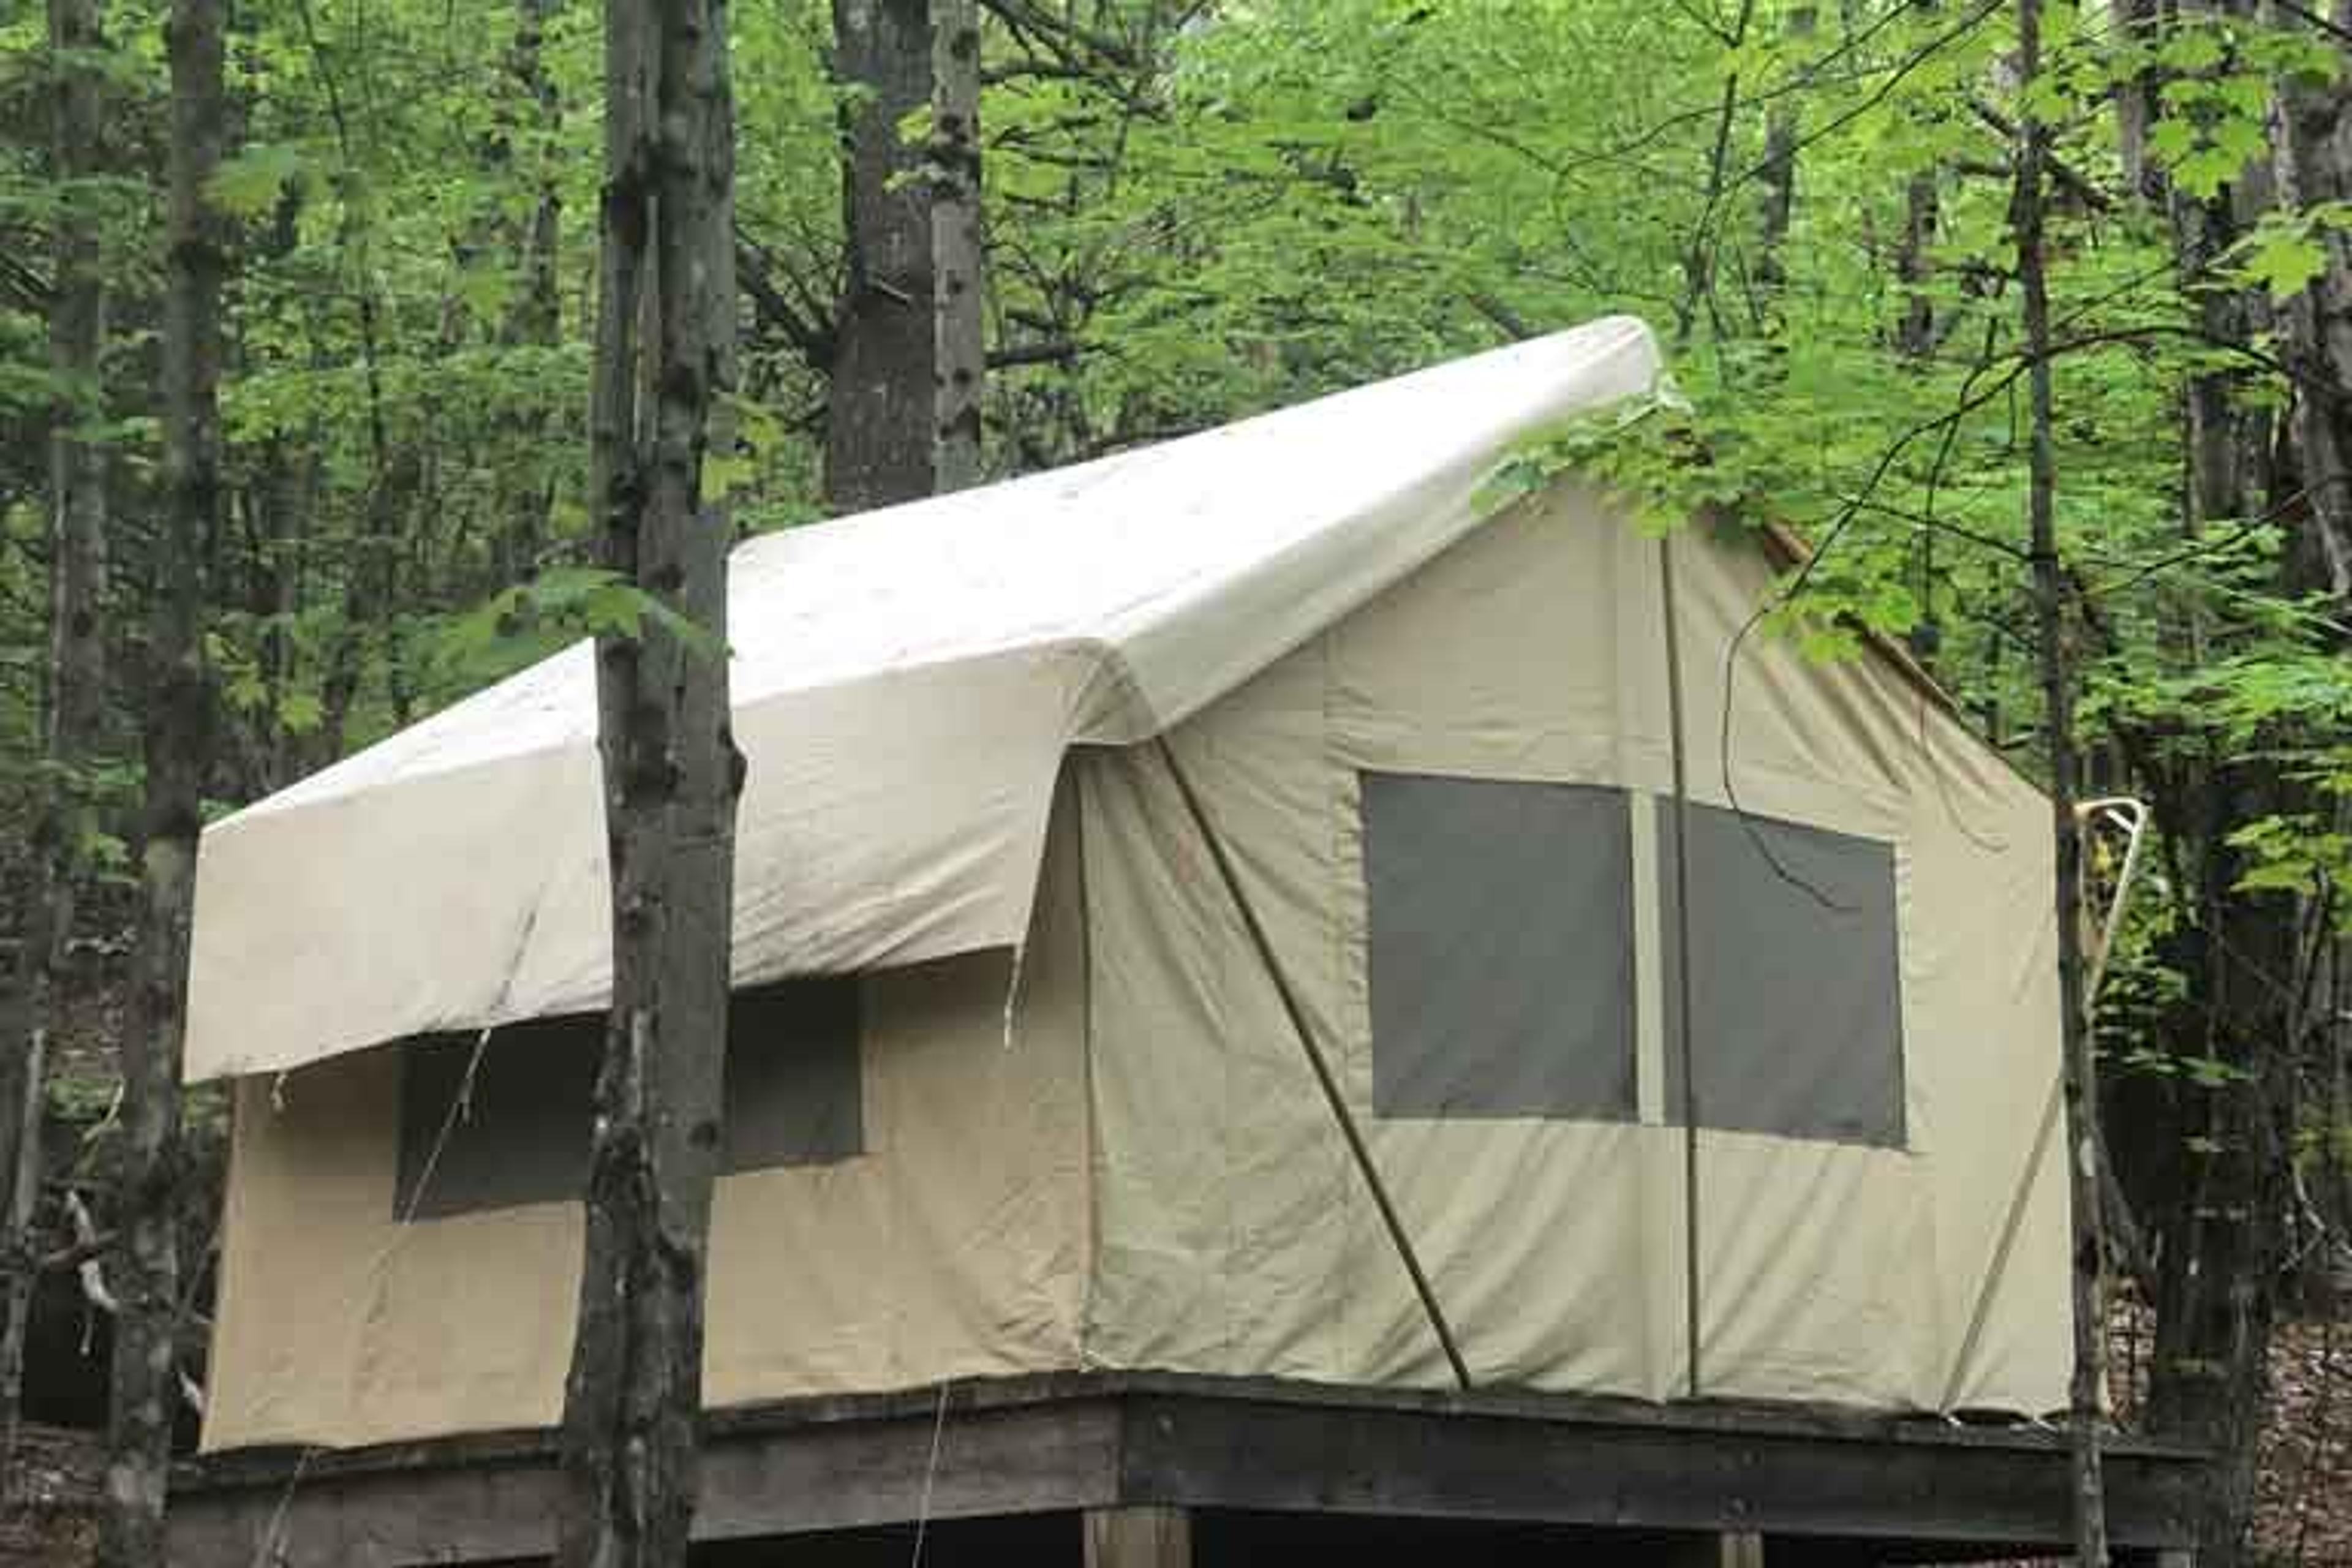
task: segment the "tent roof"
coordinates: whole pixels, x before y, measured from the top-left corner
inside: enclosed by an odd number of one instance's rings
[[[1135,742],[1179,722],[1409,574],[1478,522],[1478,489],[1517,444],[1568,416],[1654,392],[1662,362],[1641,321],[1612,319],[1083,466],[756,539],[732,556],[730,634],[737,738],[751,765],[739,827],[736,967],[739,983],[912,961],[1019,942],[1028,917],[1055,771],[1069,743]],[[213,826],[202,843],[186,1068],[190,1079],[281,1068],[393,1038],[602,1005],[609,992],[609,937],[592,658],[582,643]]]

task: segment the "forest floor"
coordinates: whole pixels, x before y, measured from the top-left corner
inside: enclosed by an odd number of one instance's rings
[[[2267,1560],[2301,1568],[2342,1568],[2352,1563],[2352,1323],[2295,1324],[2281,1332],[2271,1357],[2276,1403],[2263,1441],[2257,1536]]]
[[[0,1477],[0,1568],[81,1568],[93,1560],[102,1475],[100,1447],[94,1433],[26,1425],[16,1434]]]

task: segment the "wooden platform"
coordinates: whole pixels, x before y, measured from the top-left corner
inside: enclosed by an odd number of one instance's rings
[[[1525,1540],[1538,1556],[1575,1540],[1582,1561],[1734,1562],[1751,1550],[1776,1565],[1972,1560],[2060,1550],[2068,1537],[2067,1466],[2062,1435],[2042,1427],[1989,1426],[1781,1405],[1673,1404],[1516,1394],[1453,1394],[1150,1373],[1097,1373],[986,1381],[908,1393],[789,1401],[711,1414],[698,1534],[725,1564],[866,1561],[860,1540],[904,1556],[913,1521],[925,1521],[932,1561],[1045,1563],[1064,1553],[1071,1563],[1174,1565],[1310,1556],[1318,1542],[1454,1539],[1439,1556],[1504,1562],[1506,1540]],[[183,1468],[174,1483],[173,1561],[188,1568],[392,1568],[394,1564],[515,1562],[546,1554],[555,1486],[551,1435],[531,1430],[341,1451],[251,1450],[212,1456]],[[2126,1561],[2178,1563],[2200,1463],[2190,1451],[2118,1437],[2108,1456],[2111,1531]]]

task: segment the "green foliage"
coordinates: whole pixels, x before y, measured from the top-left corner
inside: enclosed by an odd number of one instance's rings
[[[2109,981],[2108,1057],[2167,1088],[2228,1091],[2230,1062],[2166,1037],[2208,980],[2181,955],[2223,881],[2284,903],[2342,885],[2352,710],[2333,610],[2288,587],[2293,514],[2186,518],[2182,386],[2204,376],[2274,416],[2288,403],[2273,343],[2234,347],[2205,335],[2216,300],[2298,297],[2352,230],[2343,202],[2268,211],[2218,254],[2184,260],[2170,211],[2124,188],[2113,107],[2119,88],[2154,89],[2147,152],[2174,193],[2219,202],[2250,187],[2281,86],[2336,80],[2345,53],[2310,27],[2190,11],[2124,30],[2099,6],[2052,8],[2049,70],[2023,100],[2006,4],[1655,5],[1628,0],[1088,0],[1078,31],[988,24],[983,113],[989,327],[988,459],[1002,473],[1085,458],[1612,311],[1643,316],[1669,341],[1676,387],[1531,440],[1490,476],[1479,501],[1499,508],[1562,470],[1631,497],[1643,526],[1780,524],[1811,544],[1762,626],[1826,658],[1852,655],[1864,632],[1906,641],[2022,768],[2041,765],[2023,543],[2023,383],[2010,233],[2011,126],[2031,107],[2057,127],[2062,182],[2052,237],[2060,536],[2084,660],[2081,725],[2125,788],[2157,787],[2231,757],[2274,763],[2295,797],[2242,808],[2222,827],[2168,819]],[[599,13],[584,5],[545,12],[528,48],[512,0],[261,0],[239,8],[230,51],[239,142],[210,193],[234,220],[224,422],[228,502],[209,565],[210,655],[226,725],[215,792],[249,798],[583,637],[665,633],[713,658],[716,640],[593,562],[586,422],[601,150]],[[161,11],[145,0],[108,6],[108,171],[55,179],[44,117],[56,69],[37,12],[0,11],[0,810],[18,819],[36,789],[45,603],[44,437],[57,410],[109,447],[121,494],[110,620],[133,656],[152,577],[143,552],[153,497]],[[733,8],[739,224],[754,277],[730,444],[707,455],[703,481],[748,535],[817,516],[825,346],[842,285],[838,116],[857,90],[827,76],[828,8],[769,0]],[[58,215],[96,214],[113,300],[102,385],[50,367],[39,283]],[[83,859],[104,876],[124,871],[138,721],[127,676],[110,715],[110,773],[77,781]],[[1795,135],[1796,197],[1786,235],[1763,233],[1767,134],[1776,122]]]
[[[583,637],[641,639],[649,622],[700,658],[718,657],[724,646],[714,633],[621,574],[605,568],[573,566],[552,569],[530,581],[498,592],[473,608],[446,619],[440,629],[436,651],[456,684],[461,688],[508,674]]]

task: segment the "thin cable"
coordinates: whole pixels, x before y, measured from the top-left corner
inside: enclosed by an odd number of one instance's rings
[[[920,1491],[909,1568],[920,1568],[926,1540],[935,1477],[938,1471],[943,1439],[944,1425],[952,1387],[952,1379],[940,1382],[928,1454]]]
[[[1675,1046],[1682,1070],[1681,1112],[1684,1124],[1685,1336],[1687,1393],[1695,1400],[1701,1394],[1700,1349],[1699,1125],[1694,1046],[1687,774],[1684,717],[1684,695],[1671,534],[1658,541],[1669,712],[1676,950],[1674,978],[1678,997]]]
[[[488,1026],[480,1030],[457,1091],[442,1121],[404,1205],[398,1211],[394,1237],[366,1265],[362,1289],[371,1291],[381,1287],[381,1274],[410,1238],[413,1223],[458,1121],[469,1118],[478,1070],[495,1028]],[[275,1568],[285,1560],[281,1549],[294,1500],[316,1458],[326,1450],[322,1445],[306,1444],[299,1454],[254,1553],[254,1568]],[[275,1100],[282,1094],[286,1075],[280,1074],[272,1092]]]

